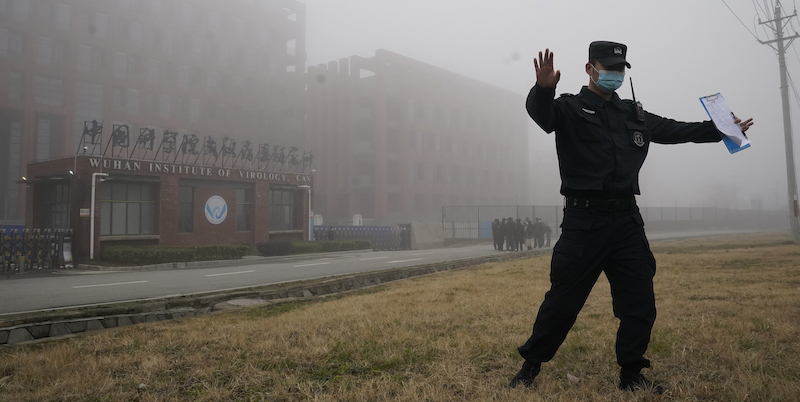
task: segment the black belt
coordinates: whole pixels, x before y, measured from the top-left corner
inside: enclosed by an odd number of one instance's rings
[[[566,203],[566,208],[570,208],[585,209],[608,212],[620,212],[632,209],[636,204],[633,196],[627,198],[611,199],[602,199],[584,198],[570,197],[565,197]]]

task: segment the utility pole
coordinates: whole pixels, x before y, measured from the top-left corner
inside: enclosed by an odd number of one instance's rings
[[[766,25],[775,32],[775,39],[768,41],[758,41],[762,44],[766,44],[777,51],[780,71],[781,90],[785,143],[788,190],[790,234],[794,243],[800,243],[800,223],[798,219],[798,199],[795,172],[793,145],[788,93],[787,74],[785,58],[785,49],[795,39],[800,37],[797,33],[788,37],[784,37],[783,28],[788,24],[783,22],[797,16],[796,10],[792,15],[781,17],[780,2],[775,7],[775,19],[758,23],[762,25]],[[777,48],[773,47],[771,43],[777,43]]]

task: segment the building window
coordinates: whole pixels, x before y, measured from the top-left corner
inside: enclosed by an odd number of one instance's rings
[[[57,29],[64,31],[68,31],[70,26],[70,6],[65,4],[58,4],[56,11],[56,25]]]
[[[4,58],[8,57],[9,51],[9,40],[10,36],[8,30],[0,27],[0,58]]]
[[[132,56],[125,53],[117,52],[114,61],[114,72],[115,78],[126,78],[129,76],[133,76],[137,74],[137,65],[136,58]]]
[[[39,37],[37,52],[37,64],[48,66],[52,64],[53,42],[51,38],[43,37]]]
[[[106,38],[108,31],[108,15],[100,13],[94,13],[94,24],[89,27],[89,32],[95,36],[102,39]]]
[[[26,54],[27,44],[27,37],[25,33],[16,31],[10,31],[9,35],[9,39],[8,52],[9,56],[16,58],[22,58]]]
[[[45,192],[45,202],[44,209],[46,212],[46,227],[50,229],[66,229],[70,227],[69,216],[69,208],[70,188],[68,183],[61,183],[48,186]]]
[[[298,190],[288,189],[277,189],[275,190],[270,190],[270,231],[294,230],[298,230],[302,229],[297,213],[300,209],[297,204],[303,198],[298,195]]]
[[[50,116],[37,116],[36,121],[34,145],[34,154],[36,162],[49,159],[61,154],[60,143],[60,135],[61,123],[58,117]]]
[[[30,8],[30,4],[29,0],[13,0],[13,3],[11,13],[12,17],[15,21],[24,22],[28,21],[29,12]]]
[[[164,119],[170,118],[171,114],[171,95],[161,94],[159,97],[159,115]]]
[[[131,115],[138,115],[140,109],[139,90],[129,89],[128,88],[127,92],[125,104],[127,109],[127,113]]]
[[[190,121],[195,122],[199,121],[200,116],[201,112],[201,104],[199,100],[195,99],[190,99],[189,104],[189,117]]]
[[[39,37],[37,52],[37,63],[44,66],[49,66],[53,65],[58,66],[62,65],[66,62],[67,44],[61,41],[57,41],[46,37]]]
[[[155,233],[155,187],[150,184],[110,182],[102,185],[101,196],[101,235],[146,235]]]
[[[11,71],[9,77],[9,91],[8,95],[10,100],[18,101],[23,99],[23,77],[21,72]]]
[[[178,233],[189,233],[193,232],[193,187],[187,186],[179,186],[179,200],[178,223]]]
[[[104,91],[102,84],[79,81],[76,84],[76,89],[75,93],[76,99],[75,106],[75,134],[79,135],[83,130],[85,122],[91,122],[92,120],[103,121]],[[77,141],[80,137],[75,137],[75,145],[77,145]]]
[[[250,189],[236,189],[236,231],[250,231],[253,227],[253,191]]]

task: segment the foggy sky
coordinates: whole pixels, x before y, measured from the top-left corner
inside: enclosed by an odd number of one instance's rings
[[[584,71],[590,41],[607,40],[626,43],[632,69],[627,70],[626,83],[618,92],[622,98],[631,98],[627,77],[633,78],[637,98],[649,112],[681,121],[709,120],[698,97],[720,92],[738,117],[754,117],[755,124],[748,133],[752,143],[751,148],[731,156],[723,144],[652,145],[640,177],[642,193],[638,203],[645,206],[704,206],[723,205],[730,199],[730,207],[749,208],[751,198],[762,199],[766,209],[786,208],[786,171],[778,63],[775,50],[759,43],[720,0],[676,0],[665,2],[622,0],[592,1],[494,0],[300,0],[307,5],[307,40],[308,66],[355,55],[371,57],[376,49],[386,49],[526,96],[536,79],[532,59],[547,47],[555,53],[555,67],[563,72],[556,93],[577,93],[589,80]],[[758,12],[763,20],[772,19],[773,6],[768,1],[725,0],[735,13],[761,40],[773,40],[772,32],[757,24]],[[556,163],[546,164],[556,181],[534,183],[536,204],[560,205]],[[554,136],[546,134],[531,121],[531,157],[555,155]],[[788,69],[800,87],[800,57],[794,43],[786,53]],[[800,130],[796,98],[790,86],[791,112],[796,134]],[[795,18],[788,34],[793,34],[800,23]],[[786,13],[793,13],[793,4],[785,1]],[[527,117],[523,104],[519,105],[519,112]]]

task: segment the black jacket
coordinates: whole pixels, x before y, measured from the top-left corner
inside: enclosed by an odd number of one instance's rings
[[[609,102],[584,86],[578,95],[565,94],[554,100],[555,89],[534,86],[527,97],[526,108],[532,119],[547,133],[556,132],[556,145],[562,182],[561,193],[568,196],[603,198],[622,198],[640,194],[638,174],[647,154],[650,142],[669,144],[689,142],[719,142],[722,138],[712,122],[692,123],[680,122],[644,112],[644,122],[637,118],[637,110],[633,101],[620,99],[615,92]]]

